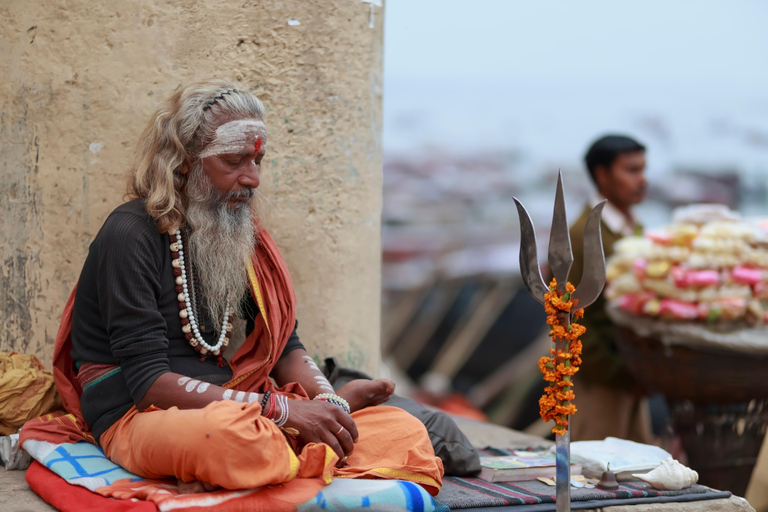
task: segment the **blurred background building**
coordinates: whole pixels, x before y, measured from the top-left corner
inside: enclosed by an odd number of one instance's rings
[[[535,2],[432,0],[389,0],[386,7],[384,101],[383,303],[382,347],[384,359],[398,378],[401,391],[467,414],[485,414],[494,422],[542,433],[536,403],[542,383],[534,362],[546,351],[545,313],[521,291],[518,270],[518,223],[512,196],[525,203],[537,229],[541,251],[547,244],[557,170],[563,171],[571,222],[593,190],[582,160],[589,143],[609,131],[629,134],[647,145],[649,195],[635,213],[647,227],[665,224],[674,206],[699,202],[722,202],[748,216],[767,214],[768,168],[768,4],[758,1],[715,2],[694,0],[617,3],[606,0]]]

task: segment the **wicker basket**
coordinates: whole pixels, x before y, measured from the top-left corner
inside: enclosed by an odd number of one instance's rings
[[[745,492],[768,426],[768,357],[734,351],[701,349],[679,345],[665,346],[659,339],[640,336],[627,327],[618,327],[616,340],[619,351],[633,376],[650,390],[662,393],[669,403],[671,411],[671,426],[680,438],[688,458],[689,465],[699,473],[700,483],[741,495]]]
[[[733,404],[768,398],[768,355],[760,356],[735,351],[695,349],[680,345],[665,346],[658,338],[641,337],[629,328],[618,326],[616,343],[619,351],[630,372],[640,382],[646,385],[648,389],[662,393],[670,401],[688,400],[692,402],[704,404]]]

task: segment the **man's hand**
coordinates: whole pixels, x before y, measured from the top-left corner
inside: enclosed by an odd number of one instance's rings
[[[296,400],[290,402],[289,416],[284,427],[292,427],[299,431],[298,439],[303,443],[324,443],[332,448],[339,458],[337,467],[343,466],[354,448],[354,444],[358,438],[358,431],[352,418],[339,406],[320,400]]]
[[[374,406],[386,402],[393,393],[396,385],[391,381],[386,379],[370,380],[364,379],[357,379],[348,383],[338,390],[337,394],[346,400],[349,404],[351,413],[369,406]]]

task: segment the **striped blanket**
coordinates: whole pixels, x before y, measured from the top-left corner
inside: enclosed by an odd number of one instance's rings
[[[530,505],[555,503],[555,487],[547,485],[537,480],[514,482],[500,482],[492,483],[476,478],[465,478],[446,476],[443,480],[443,487],[435,499],[452,510],[482,507],[493,507],[513,505]],[[629,500],[634,499],[698,495],[703,499],[708,491],[707,487],[696,485],[677,491],[664,491],[653,489],[648,483],[638,480],[621,482],[618,490],[609,492],[598,489],[571,488],[571,502],[598,500]],[[490,456],[513,455],[513,452],[494,448],[485,448],[479,453]]]

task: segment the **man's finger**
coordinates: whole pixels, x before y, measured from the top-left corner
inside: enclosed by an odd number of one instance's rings
[[[321,435],[321,442],[331,447],[331,448],[337,455],[339,459],[337,466],[344,460],[345,455],[343,450],[339,442],[332,432],[324,431]]]
[[[347,456],[351,454],[354,448],[354,443],[353,439],[351,435],[347,429],[340,425],[335,435],[341,446]]]
[[[358,441],[358,431],[354,421],[351,416],[340,410],[341,414],[336,417],[339,422],[350,435],[354,443]]]

